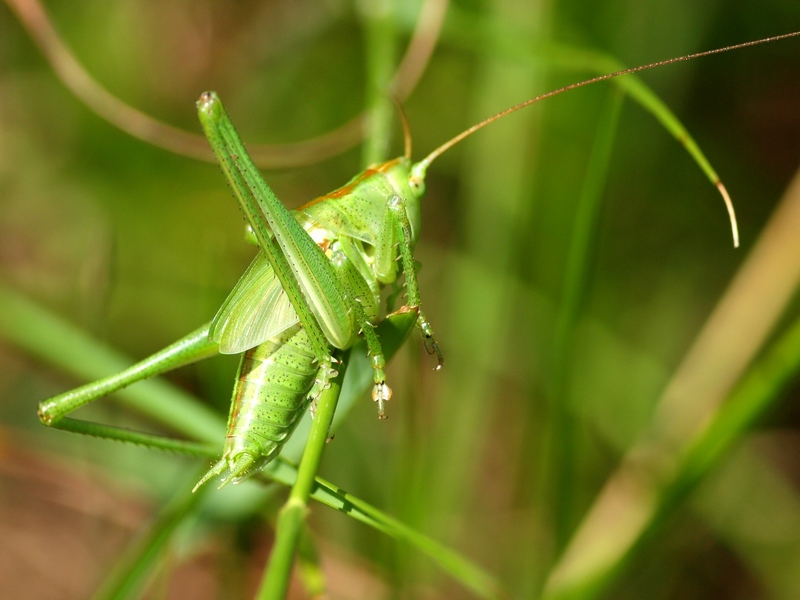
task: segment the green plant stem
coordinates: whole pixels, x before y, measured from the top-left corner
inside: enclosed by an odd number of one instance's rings
[[[599,75],[622,70],[625,66],[611,55],[593,50],[582,49],[571,45],[548,42],[531,47],[528,33],[507,21],[481,18],[467,10],[452,7],[449,13],[447,21],[441,33],[441,39],[451,44],[469,51],[478,51],[521,61],[545,61],[548,67],[572,71],[585,71]],[[725,199],[718,175],[692,136],[665,103],[635,75],[626,75],[610,80],[612,84],[620,87],[656,119],[684,148],[712,184],[716,186]]]
[[[298,577],[302,583],[306,593],[311,598],[321,598],[325,596],[327,591],[327,585],[325,575],[320,560],[320,555],[314,539],[308,527],[305,527],[301,533],[298,547],[297,558],[297,569]]]
[[[130,366],[132,361],[96,340],[85,332],[24,297],[0,285],[0,336],[49,364],[82,379],[98,379]],[[317,477],[311,498],[392,537],[405,542],[430,558],[456,580],[482,598],[491,599],[499,597],[499,585],[493,577],[458,553],[340,489],[335,485]],[[224,437],[225,425],[223,418],[207,409],[197,400],[166,381],[154,379],[117,392],[113,395],[125,400],[131,408],[145,412],[156,422],[186,434],[189,438],[219,444]],[[387,359],[391,358],[414,327],[416,313],[409,312],[390,316],[379,324],[378,332],[383,342]],[[349,403],[372,384],[372,368],[361,344],[356,344],[342,400]],[[282,455],[263,469],[261,477],[291,487],[297,480],[298,468]],[[130,567],[127,574],[117,571],[112,575],[120,583],[125,577],[136,578],[144,571],[142,565],[152,565],[144,555],[152,551],[147,543],[137,544],[125,562]],[[198,444],[197,451],[211,458],[218,457],[222,449]],[[157,521],[146,536],[150,539],[161,539],[161,521]],[[173,403],[186,410],[189,417],[182,419],[175,416]],[[148,412],[147,407],[164,407],[162,412]],[[93,425],[97,429],[89,433],[102,433],[102,425]],[[116,588],[117,584],[109,583],[107,589]],[[294,437],[304,437],[300,431]]]
[[[368,522],[376,523],[373,526],[396,538],[405,540],[422,552],[433,558],[442,569],[479,597],[489,600],[495,600],[505,597],[499,582],[492,576],[468,561],[461,555],[413,529],[400,521],[382,513],[373,507],[357,498],[345,493],[343,495],[353,508],[369,518]]]
[[[574,345],[574,332],[588,285],[593,252],[610,160],[624,95],[616,88],[605,103],[591,154],[581,195],[579,201],[569,249],[555,335],[553,368],[550,393],[550,426],[547,432],[542,472],[550,475],[544,478],[549,487],[555,522],[556,549],[559,553],[567,542],[574,524],[574,508],[575,450],[577,425],[568,404],[568,392],[567,385]]]
[[[639,498],[635,527],[627,528],[612,545],[604,541],[605,553],[601,558],[567,554],[551,573],[542,597],[547,600],[588,599],[599,597],[641,547],[657,533],[700,481],[724,458],[734,445],[767,409],[779,398],[782,391],[800,369],[800,319],[796,319],[783,336],[773,344],[743,378],[710,424],[673,457],[665,454],[645,465],[636,462],[636,456],[629,456],[622,468],[627,475],[627,483]],[[651,456],[659,448],[650,448]]]
[[[195,513],[197,508],[211,487],[206,485],[195,493],[191,492],[191,482],[197,479],[203,472],[199,471],[186,481],[186,485],[180,486],[170,501],[163,507],[155,520],[125,551],[124,555],[115,562],[114,568],[94,595],[92,600],[120,600],[137,597],[137,591],[141,596],[141,589],[150,572],[156,564],[176,529],[190,516]]]
[[[364,23],[367,69],[367,108],[369,129],[363,150],[362,161],[364,166],[384,160],[388,153],[390,139],[393,107],[388,94],[388,90],[392,77],[396,51],[394,23],[388,0],[366,0],[359,3]]]
[[[98,342],[85,332],[51,312],[10,289],[0,285],[0,335],[47,364],[55,366],[78,379],[90,381],[103,378],[120,372],[131,366],[132,361],[115,350]],[[154,378],[115,392],[114,396],[125,405],[189,438],[217,444],[225,436],[225,425],[219,415],[185,392],[159,378]]]
[[[261,600],[279,600],[284,598],[287,592],[294,559],[308,512],[308,503],[329,434],[347,364],[347,357],[339,364],[337,377],[330,382],[330,387],[323,392],[318,401],[317,410],[303,456],[297,473],[297,477],[288,499],[279,513],[275,542],[257,598]]]
[[[458,553],[424,534],[341,489],[337,486],[317,476],[311,496],[320,503],[346,514],[350,517],[409,545],[432,559],[440,568],[478,596],[490,600],[504,597],[500,584],[494,577]],[[295,483],[298,470],[296,466],[281,456],[266,467],[262,474],[267,479],[289,486]]]

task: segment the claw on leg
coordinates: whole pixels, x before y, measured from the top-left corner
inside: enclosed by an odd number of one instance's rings
[[[439,347],[434,338],[434,333],[430,324],[422,313],[421,311],[419,314],[417,325],[421,332],[423,337],[423,341],[426,352],[430,355],[436,354],[437,358],[437,365],[433,370],[440,371],[444,364],[443,355]]]
[[[431,337],[427,337],[423,339],[426,352],[430,355],[437,354],[437,366],[433,369],[437,371],[441,370],[444,364],[444,359],[440,349],[438,345],[435,340]]]

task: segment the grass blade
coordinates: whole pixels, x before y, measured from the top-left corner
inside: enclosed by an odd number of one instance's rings
[[[193,515],[196,509],[210,488],[207,486],[196,493],[191,492],[191,481],[198,479],[203,472],[198,472],[191,479],[187,479],[186,483],[163,508],[153,523],[126,550],[123,556],[117,559],[113,569],[96,593],[92,596],[92,600],[125,600],[139,595],[150,572],[156,567],[158,559],[162,554],[176,529],[189,517]]]
[[[574,340],[574,330],[579,317],[589,280],[589,274],[612,149],[621,111],[623,95],[614,91],[604,106],[594,145],[592,149],[582,192],[578,205],[567,260],[555,334],[553,367],[549,395],[549,425],[545,434],[542,468],[546,474],[543,479],[550,488],[551,502],[555,512],[555,534],[557,551],[561,550],[568,541],[575,519],[572,501],[574,497],[573,481],[575,468],[573,456],[578,428],[568,404],[566,392]]]
[[[44,361],[80,378],[91,379],[99,378],[128,366],[131,362],[80,330],[27,299],[0,286],[0,335]],[[316,478],[310,497],[378,530],[407,543],[430,557],[446,572],[484,598],[498,598],[498,583],[481,569],[455,552],[320,478]],[[220,443],[224,436],[224,420],[193,398],[164,381],[150,380],[115,394],[130,407],[145,413],[150,406],[161,406],[162,410],[147,413],[153,420],[199,440]],[[107,587],[112,590],[126,590],[145,573],[144,565],[152,566],[152,555],[165,540],[164,532],[173,530],[180,522],[174,513],[167,511],[144,536],[143,541],[125,559],[126,567],[120,567]],[[342,401],[351,406],[372,383],[372,368],[359,344],[353,353],[353,358],[343,385]],[[387,359],[393,356],[414,326],[416,314],[411,311],[386,318],[378,328]],[[265,469],[264,476],[288,486],[295,485],[298,467],[280,457]],[[173,417],[169,405],[176,401],[192,415],[197,414],[206,419],[204,427],[190,425]],[[293,448],[302,448],[303,434],[297,431]]]
[[[433,560],[443,570],[466,587],[482,598],[493,599],[504,597],[499,582],[481,568],[451,549],[430,538],[319,477],[310,496],[316,500],[415,548]],[[263,475],[271,480],[290,485],[294,483],[297,471],[296,467],[284,459],[280,458],[265,469]]]
[[[731,389],[759,350],[791,298],[800,280],[800,241],[795,234],[800,222],[800,178],[796,177],[753,250],[663,393],[650,430],[642,441],[628,452],[621,467],[609,478],[549,579],[546,597],[594,597],[622,566],[644,535],[660,521],[662,507],[671,507],[692,487],[700,474],[707,472],[720,456],[766,406],[775,400],[778,388],[769,388],[766,376],[774,377],[777,387],[791,374],[793,330],[786,334],[731,394]],[[726,396],[731,400],[723,406]]]

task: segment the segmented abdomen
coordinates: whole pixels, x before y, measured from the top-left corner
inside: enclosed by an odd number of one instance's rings
[[[308,393],[314,382],[317,367],[306,332],[298,325],[248,351],[243,356],[233,394],[223,458],[231,472],[223,479],[236,481],[250,474],[270,461],[278,454],[299,421],[308,403]]]

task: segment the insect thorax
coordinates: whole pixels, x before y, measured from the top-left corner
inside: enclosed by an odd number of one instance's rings
[[[371,166],[341,187],[302,206],[298,210],[320,227],[330,232],[335,237],[343,235],[360,240],[372,246],[376,246],[384,232],[389,201],[392,196],[398,196],[404,199],[412,231],[412,242],[416,243],[419,236],[421,221],[419,201],[410,188],[408,182],[410,163],[407,159],[401,157],[390,161]]]

